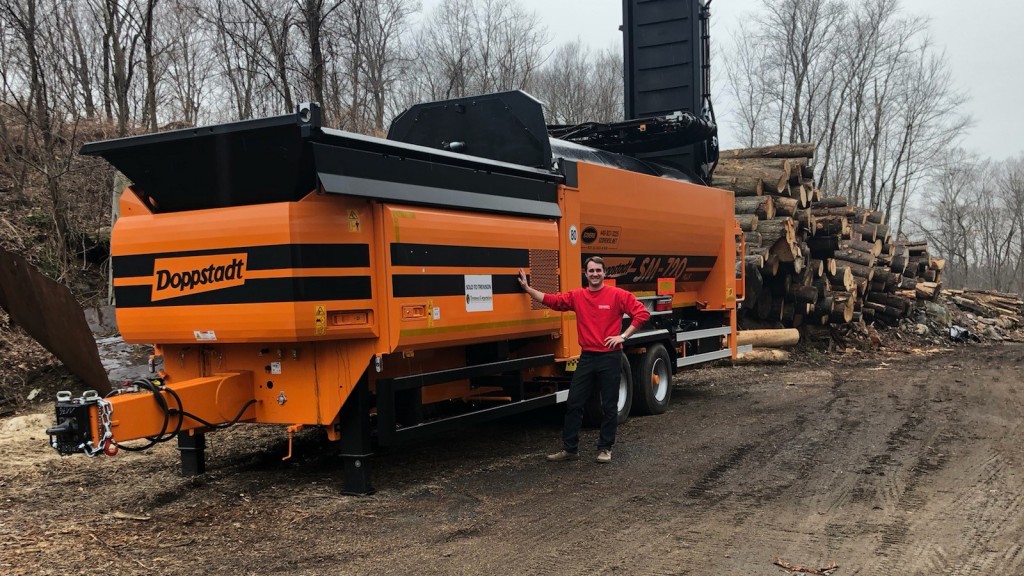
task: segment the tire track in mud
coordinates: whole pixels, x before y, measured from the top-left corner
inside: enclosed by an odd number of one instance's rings
[[[898,427],[887,435],[884,452],[870,458],[868,466],[861,470],[862,485],[857,488],[870,499],[873,495],[880,499],[881,505],[895,519],[881,527],[880,540],[874,550],[874,556],[878,561],[875,570],[881,573],[916,573],[920,567],[938,567],[946,573],[949,561],[942,550],[927,542],[914,539],[915,529],[928,522],[934,512],[927,508],[929,501],[917,491],[921,483],[929,481],[948,464],[947,448],[954,435],[946,431],[946,426],[954,430],[959,425],[955,420],[945,423],[937,422],[940,415],[935,411],[929,411],[927,394],[923,384],[916,384],[915,389],[923,393],[902,409],[909,412]],[[901,467],[914,452],[918,457],[909,459],[910,467]]]
[[[1024,560],[1024,551],[1017,542],[1021,515],[1024,511],[1024,497],[1018,480],[1008,486],[1010,470],[1007,460],[996,448],[989,446],[982,452],[970,454],[965,461],[957,460],[952,466],[948,455],[956,441],[992,440],[982,432],[966,435],[961,410],[948,409],[929,413],[928,422],[940,422],[947,417],[945,424],[931,432],[918,450],[920,454],[910,469],[911,474],[902,487],[897,479],[885,482],[883,497],[887,506],[893,506],[897,518],[882,529],[881,540],[875,550],[879,560],[876,570],[885,573],[932,574],[938,573],[956,576],[980,576],[990,574],[1019,574]],[[932,528],[951,518],[962,518],[960,532],[944,545],[918,536],[928,534]],[[902,449],[912,445],[900,441],[899,437],[910,438],[917,425],[910,418],[894,434],[892,447]],[[934,486],[936,502],[929,502],[919,489],[927,481]],[[1015,438],[1021,429],[1019,422],[1000,436]],[[949,503],[943,503],[937,495],[951,492],[957,494]],[[948,399],[950,390],[946,388],[938,391]],[[944,478],[941,473],[948,467],[952,468]]]
[[[969,576],[994,573],[1018,574],[1024,558],[1020,545],[1014,542],[1015,530],[1024,511],[1024,496],[1019,485],[1007,485],[1011,468],[1004,456],[996,450],[990,450],[979,458],[980,462],[970,468],[972,478],[964,478],[971,483],[961,497],[954,501],[950,511],[951,515],[964,518],[964,529],[962,535],[964,547],[963,557],[981,560],[963,564],[949,574],[956,576]],[[999,541],[1012,543],[1004,549],[995,549]],[[1014,431],[1020,429],[1018,425],[1013,427]]]

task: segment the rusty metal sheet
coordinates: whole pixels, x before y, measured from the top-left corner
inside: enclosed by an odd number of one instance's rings
[[[14,322],[54,355],[89,387],[105,395],[110,389],[110,384],[105,370],[102,365],[96,344],[82,309],[68,288],[48,278],[17,254],[0,249],[0,304]]]

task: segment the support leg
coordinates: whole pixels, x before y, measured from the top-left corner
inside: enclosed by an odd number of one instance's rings
[[[344,480],[343,493],[355,495],[369,495],[375,491],[370,482],[371,475],[370,464],[372,453],[372,446],[370,424],[370,403],[367,377],[363,376],[343,406],[340,413],[341,439],[341,454],[344,464]]]
[[[183,431],[178,434],[178,447],[181,457],[181,468],[183,476],[195,476],[205,473],[205,450],[206,446],[205,433],[201,432],[195,432]]]

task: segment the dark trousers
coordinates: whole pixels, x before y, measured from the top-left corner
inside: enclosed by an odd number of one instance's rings
[[[579,447],[579,434],[582,423],[584,407],[592,393],[600,393],[602,412],[602,419],[597,449],[611,449],[615,441],[619,385],[621,377],[621,351],[602,353],[583,351],[570,385],[563,431],[563,449],[569,452],[576,453]]]

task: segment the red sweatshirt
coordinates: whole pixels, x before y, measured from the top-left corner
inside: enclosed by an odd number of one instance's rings
[[[622,314],[630,315],[633,327],[639,328],[649,319],[650,314],[631,292],[612,286],[604,286],[600,290],[592,291],[587,287],[574,289],[566,293],[556,294],[545,294],[543,304],[552,309],[560,311],[572,311],[576,312],[578,334],[581,347],[584,351],[603,352],[622,349],[621,345],[609,349],[604,342],[607,337],[621,334]]]

